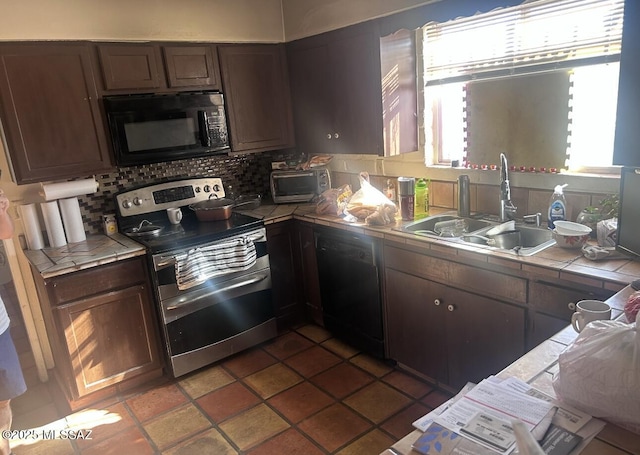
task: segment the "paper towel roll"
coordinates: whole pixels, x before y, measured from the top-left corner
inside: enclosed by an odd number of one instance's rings
[[[57,201],[53,201],[51,202],[45,202],[40,204],[44,220],[50,247],[58,247],[66,245],[66,239]]]
[[[58,202],[63,221],[66,238],[69,243],[74,243],[86,240],[86,236],[79,204],[77,197],[72,197],[70,198],[60,199]]]
[[[19,206],[20,216],[22,221],[27,243],[28,249],[33,250],[43,249],[44,245],[44,241],[38,215],[36,210],[36,206],[34,203]]]
[[[60,183],[46,184],[41,184],[42,187],[40,193],[44,197],[46,201],[73,197],[81,195],[92,194],[96,192],[98,188],[98,184],[94,178]]]

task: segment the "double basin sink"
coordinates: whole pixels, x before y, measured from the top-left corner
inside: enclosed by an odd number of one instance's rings
[[[522,223],[516,223],[515,229],[519,231],[520,244],[508,249],[490,245],[483,237],[487,237],[487,232],[501,223],[492,220],[464,217],[448,214],[431,216],[412,222],[400,229],[401,231],[434,238],[446,239],[450,241],[480,245],[493,250],[508,252],[522,256],[530,256],[556,244],[551,230]],[[448,226],[451,230],[443,231],[441,226]],[[461,226],[464,226],[464,231],[460,230]]]

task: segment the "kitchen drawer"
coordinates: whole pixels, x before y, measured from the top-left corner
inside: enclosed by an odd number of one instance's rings
[[[612,296],[615,292],[603,289],[590,288],[586,286],[575,288],[542,281],[531,280],[529,287],[529,305],[537,311],[560,318],[568,322],[575,309],[574,304],[581,300],[587,299],[604,300]]]
[[[45,283],[51,306],[55,306],[100,293],[124,288],[135,284],[142,283],[147,279],[144,261],[144,255],[140,257],[79,271],[45,280]]]
[[[485,296],[495,297],[522,304],[527,303],[527,279],[507,275],[497,272],[425,255],[386,245],[384,250],[385,266],[391,268],[424,278],[432,280],[467,291],[472,291]]]

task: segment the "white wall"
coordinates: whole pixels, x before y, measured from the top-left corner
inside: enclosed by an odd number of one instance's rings
[[[284,42],[281,0],[18,0],[0,0],[0,40],[166,40],[189,41],[273,42]]]
[[[322,1],[316,0],[282,0],[282,6],[284,21],[284,29],[286,42],[351,25],[371,19],[386,16],[392,13],[401,11],[421,5],[432,3],[441,0],[326,0]]]

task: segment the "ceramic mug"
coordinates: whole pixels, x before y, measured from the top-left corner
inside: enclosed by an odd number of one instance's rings
[[[576,305],[576,312],[573,313],[571,320],[572,326],[577,332],[581,332],[589,322],[600,320],[609,320],[611,317],[611,308],[607,303],[596,300],[581,300]]]
[[[168,208],[167,211],[168,218],[171,224],[172,224],[176,225],[180,223],[182,219],[182,212],[180,208]]]

